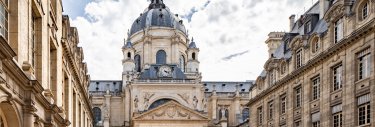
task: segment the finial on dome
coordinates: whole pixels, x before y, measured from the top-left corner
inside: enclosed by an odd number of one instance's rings
[[[163,0],[151,0],[151,2],[149,6],[149,9],[160,8],[165,8],[165,3],[164,5]]]
[[[193,36],[189,45],[189,48],[197,48],[197,47],[194,41],[194,40]]]

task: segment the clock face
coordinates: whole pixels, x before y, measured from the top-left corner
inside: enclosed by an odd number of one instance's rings
[[[172,69],[168,66],[161,66],[159,69],[158,75],[160,76],[158,77],[171,77],[172,75]]]

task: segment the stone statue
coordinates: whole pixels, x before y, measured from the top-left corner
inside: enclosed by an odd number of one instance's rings
[[[136,110],[138,107],[138,103],[139,101],[137,96],[136,94],[134,101],[134,106]]]
[[[222,114],[221,119],[226,119],[226,110],[223,106],[220,111],[221,111],[221,116]]]
[[[207,107],[207,99],[203,98],[202,101],[203,107],[204,112],[205,111]]]
[[[193,99],[193,107],[196,109],[197,108],[198,100],[196,96],[194,96]]]

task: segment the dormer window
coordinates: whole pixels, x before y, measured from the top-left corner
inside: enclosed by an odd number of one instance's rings
[[[298,68],[302,67],[302,48],[301,48],[297,50],[296,53],[295,58],[296,68]]]
[[[312,28],[312,26],[311,21],[308,21],[305,25],[305,32],[306,34],[311,32]]]
[[[339,41],[343,39],[343,19],[341,18],[335,22],[334,27],[334,43],[338,43]]]

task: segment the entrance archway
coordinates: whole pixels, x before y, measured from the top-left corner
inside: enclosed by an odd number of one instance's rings
[[[7,103],[3,102],[4,103],[0,103],[0,127],[21,127],[20,120],[19,116],[15,107],[14,104],[8,104],[12,102]]]

